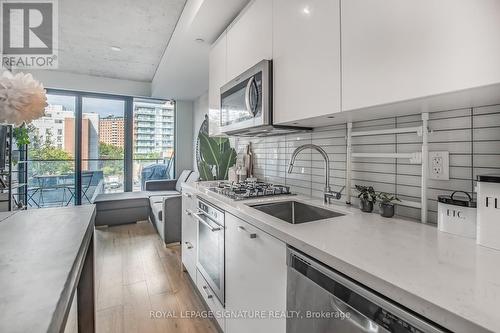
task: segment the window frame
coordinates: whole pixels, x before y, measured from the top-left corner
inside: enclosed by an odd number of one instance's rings
[[[46,88],[47,94],[75,97],[75,154],[74,159],[75,167],[75,194],[74,205],[82,205],[82,148],[82,136],[83,98],[98,98],[124,101],[124,107],[125,133],[133,133],[134,119],[134,99],[145,99],[153,101],[166,101],[169,99],[162,99],[139,96],[132,96],[104,93],[100,93],[60,89],[50,88]],[[133,181],[134,135],[124,135],[124,192],[133,192]],[[175,153],[177,149],[177,140],[174,139],[174,149],[173,174],[175,179],[176,162]],[[177,121],[177,105],[173,99],[174,105],[174,131],[176,131]]]

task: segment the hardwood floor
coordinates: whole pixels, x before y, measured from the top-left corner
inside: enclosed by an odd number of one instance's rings
[[[180,318],[183,311],[204,311],[205,309],[186,273],[182,271],[180,256],[180,246],[164,247],[162,242],[153,227],[148,221],[139,223],[100,229],[96,229],[96,290],[97,294],[96,307],[96,324],[98,333],[115,332],[134,332],[147,333],[151,332],[194,333],[208,333],[217,332],[215,324],[209,319]],[[168,314],[159,318],[152,318],[150,311],[160,311]]]

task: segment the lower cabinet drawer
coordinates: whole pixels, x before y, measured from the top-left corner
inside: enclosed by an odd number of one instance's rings
[[[187,208],[182,210],[182,235],[181,254],[182,262],[188,273],[194,282],[196,280],[196,272],[197,250],[197,222],[192,216],[192,209]],[[183,207],[186,200],[183,196]]]
[[[204,278],[198,270],[196,270],[197,275],[196,280],[197,287],[206,303],[211,311],[213,312],[216,319],[222,330],[225,331],[225,319],[223,315],[224,308],[215,295]]]
[[[183,241],[181,249],[182,262],[187,272],[193,281],[196,282],[197,278],[196,273],[196,249],[192,243],[193,242],[187,241]]]

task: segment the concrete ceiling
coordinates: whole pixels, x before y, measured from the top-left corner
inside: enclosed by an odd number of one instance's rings
[[[162,58],[152,82],[152,97],[169,98],[180,100],[192,100],[205,93],[208,88],[208,62],[210,46],[226,28],[250,0],[188,0],[172,37]],[[204,42],[196,42],[200,37]]]
[[[128,80],[151,82],[185,5],[186,0],[105,0],[93,1],[71,0],[61,0],[59,4],[59,67],[57,71]],[[119,52],[111,50],[111,46],[116,46],[122,48]]]

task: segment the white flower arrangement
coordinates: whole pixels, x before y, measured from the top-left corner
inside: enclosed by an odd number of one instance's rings
[[[47,105],[47,101],[46,92],[42,84],[33,78],[31,74],[18,73],[14,75],[6,70],[0,77],[0,124],[9,124],[18,126],[24,123],[28,123],[43,116]]]

